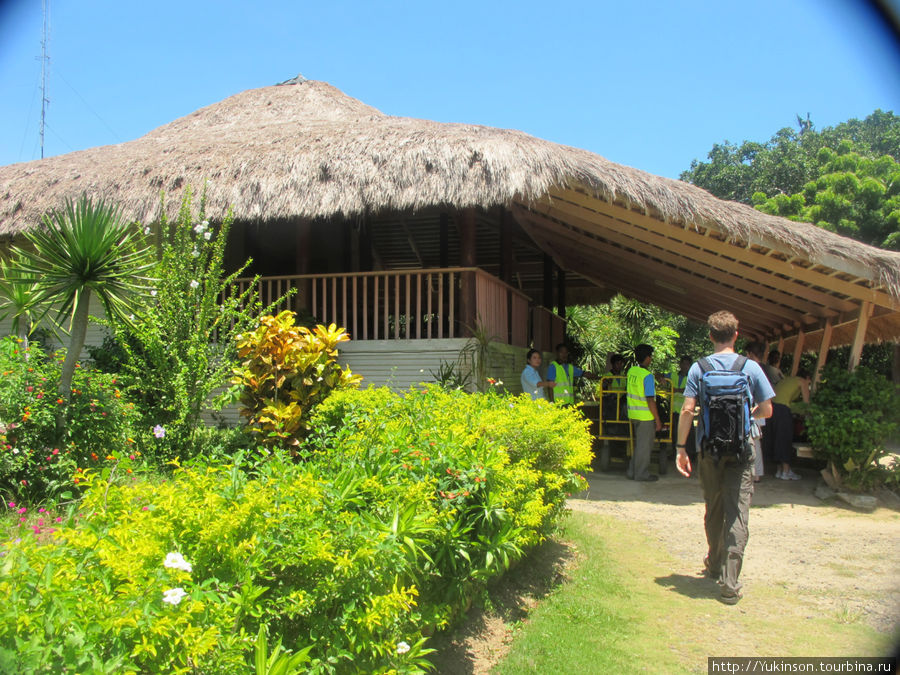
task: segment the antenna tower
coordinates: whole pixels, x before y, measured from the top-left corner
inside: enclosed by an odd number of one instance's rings
[[[49,103],[49,99],[47,95],[47,66],[49,59],[47,52],[49,17],[49,0],[42,0],[43,25],[41,45],[41,85],[42,97],[40,127],[40,142],[41,158],[44,159],[44,139],[46,110]]]

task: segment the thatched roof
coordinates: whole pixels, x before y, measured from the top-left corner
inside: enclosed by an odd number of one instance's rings
[[[245,91],[158,128],[133,141],[0,168],[0,233],[14,234],[37,224],[42,213],[83,192],[116,200],[128,216],[147,223],[158,217],[160,191],[166,191],[166,209],[177,211],[182,185],[207,186],[209,211],[215,213],[232,207],[238,221],[344,216],[442,206],[455,208],[507,206],[526,211],[554,225],[569,222],[551,212],[563,199],[588,200],[599,205],[597,218],[613,218],[629,224],[643,218],[726,242],[737,254],[723,255],[723,273],[733,274],[744,249],[775,253],[778,261],[830,275],[871,292],[875,303],[894,305],[900,300],[900,254],[877,249],[809,225],[763,214],[745,205],[723,201],[694,186],[617,164],[590,152],[545,141],[517,131],[389,116],[348,96],[326,83],[301,80],[292,83]],[[840,304],[820,313],[807,309],[759,325],[768,331],[819,319],[829,312],[847,312],[851,303],[868,297],[846,289],[833,291]],[[553,256],[571,268],[581,264],[560,245]],[[808,287],[831,293],[829,287],[810,280]],[[590,260],[580,265],[590,272]]]

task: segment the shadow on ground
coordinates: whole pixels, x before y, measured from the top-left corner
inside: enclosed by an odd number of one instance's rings
[[[457,626],[434,636],[427,645],[436,650],[429,658],[436,668],[435,672],[444,675],[469,675],[486,672],[506,654],[510,638],[508,626],[526,618],[530,610],[543,598],[568,579],[568,571],[575,561],[576,553],[566,542],[551,539],[522,560],[501,579],[488,587],[486,607],[472,607]]]
[[[702,575],[692,576],[681,574],[671,574],[664,577],[656,577],[655,582],[662,587],[669,589],[682,595],[690,598],[707,600],[718,595],[719,589],[715,581]]]

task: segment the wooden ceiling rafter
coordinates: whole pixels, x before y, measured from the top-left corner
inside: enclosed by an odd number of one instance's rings
[[[703,264],[705,268],[702,275],[692,272],[699,277],[729,286],[739,292],[753,295],[763,302],[777,304],[791,311],[799,309],[806,313],[799,318],[802,323],[813,323],[829,316],[837,316],[838,312],[790,294],[762,283],[760,279],[764,278],[768,281],[767,275],[759,274],[751,274],[746,277],[742,277],[726,269],[708,264],[708,260],[703,256],[694,256],[696,249],[682,243],[669,241],[663,242],[653,237],[644,240],[636,238],[632,232],[617,230],[602,223],[587,222],[582,218],[558,212],[554,209],[549,209],[547,216],[562,227],[583,231],[585,235],[597,237],[642,250],[663,263],[684,269],[685,262],[697,262]],[[599,231],[594,233],[581,229],[581,224]],[[569,222],[562,223],[557,222],[567,217]],[[573,226],[576,221],[580,227]]]
[[[861,276],[854,282],[837,280],[798,265],[781,262],[772,265],[774,257],[758,254],[728,240],[724,234],[717,232],[718,238],[710,235],[714,230],[705,227],[706,235],[699,235],[690,228],[668,222],[630,210],[619,214],[624,208],[590,196],[585,193],[571,189],[552,189],[549,193],[551,200],[569,201],[590,211],[606,213],[626,222],[635,222],[661,232],[675,228],[679,229],[679,238],[696,241],[702,246],[706,242],[714,253],[727,253],[729,249],[732,256],[737,256],[736,248],[744,252],[740,257],[745,263],[754,264],[762,268],[781,273],[788,278],[805,282],[829,292],[842,295],[860,301],[867,301],[887,307],[897,307],[896,303],[886,291],[871,287],[872,281]],[[820,262],[834,269],[842,269],[846,261],[839,261],[831,255],[823,254]],[[774,244],[757,237],[749,237],[749,243],[775,248]]]
[[[555,199],[550,208],[561,214],[558,218],[577,219],[587,225],[596,223],[596,226],[611,230],[625,229],[638,232],[647,240],[653,242],[655,246],[672,250],[710,266],[741,277],[745,277],[765,287],[774,288],[798,300],[796,306],[807,306],[812,303],[826,309],[819,312],[827,315],[827,311],[855,311],[859,305],[836,297],[826,292],[815,290],[787,276],[746,264],[742,260],[710,251],[701,247],[704,242],[678,238],[675,232],[666,233],[646,228],[638,224],[629,223],[599,212],[587,212],[581,207],[566,204]],[[733,250],[729,254],[736,256],[737,252]],[[676,231],[679,235],[684,232],[680,229]],[[735,271],[735,266],[739,267],[739,271]],[[806,313],[817,314],[808,310]]]
[[[703,293],[702,298],[695,297],[688,303],[681,303],[674,295],[682,295],[686,298],[688,294],[665,293],[667,286],[656,283],[658,281],[671,286],[684,286],[684,280],[667,273],[654,273],[654,280],[647,282],[645,276],[637,273],[634,263],[622,267],[619,260],[607,258],[599,267],[596,259],[584,257],[586,246],[574,242],[569,246],[561,245],[561,241],[553,234],[534,233],[535,239],[543,248],[553,251],[555,258],[565,266],[577,268],[593,264],[595,270],[591,278],[597,278],[599,269],[603,271],[602,277],[605,281],[614,283],[628,295],[640,288],[649,302],[679,311],[694,319],[704,321],[709,313],[727,305],[734,306],[736,314],[741,314],[743,325],[749,325],[746,317],[753,316],[765,321],[760,323],[752,322],[755,329],[761,334],[771,334],[777,330],[784,330],[793,327],[788,317],[773,315],[753,304],[724,293],[712,287]],[[665,294],[665,302],[661,304],[660,299]]]

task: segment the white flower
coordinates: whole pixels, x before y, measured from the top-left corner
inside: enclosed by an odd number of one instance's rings
[[[195,289],[199,287],[199,282],[195,280],[192,280],[189,285],[191,289]]]
[[[194,249],[193,249],[191,254],[193,258],[199,257],[200,253],[198,249],[196,248]]]
[[[178,605],[187,594],[182,587],[177,587],[164,591],[163,596],[163,602],[165,602],[174,605]]]
[[[205,223],[200,223],[202,224],[198,224],[193,228],[195,232],[195,233],[200,234],[204,232],[206,228]]]
[[[188,572],[192,572],[192,565],[184,559],[184,557],[179,552],[169,552],[164,561],[164,566],[168,568],[179,569]]]
[[[397,653],[400,655],[404,654],[410,651],[411,647],[407,642],[401,641],[396,645]]]
[[[212,233],[208,231],[207,231],[203,233],[203,236],[206,241],[207,239],[207,241],[211,239]]]
[[[151,231],[150,227],[148,226],[149,227],[145,227],[143,231],[144,235],[149,235]]]
[[[153,289],[155,290],[151,290],[151,293],[150,293],[152,297],[156,297],[157,295],[157,290]]]
[[[201,223],[204,228],[205,228],[209,226],[209,221],[207,220],[205,220]]]

